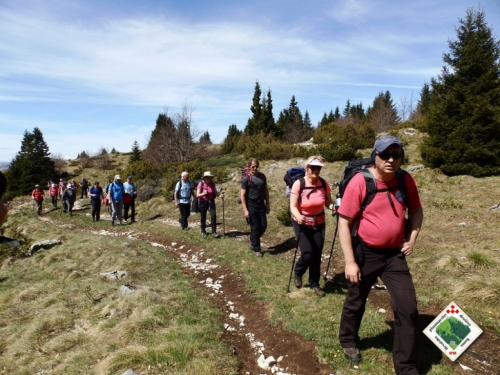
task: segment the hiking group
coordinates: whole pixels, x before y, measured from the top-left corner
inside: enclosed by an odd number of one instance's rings
[[[340,321],[339,338],[345,358],[353,362],[361,361],[359,330],[364,313],[368,294],[380,276],[391,297],[391,305],[394,312],[394,329],[393,360],[396,374],[417,374],[417,320],[418,314],[415,289],[406,258],[412,254],[423,220],[423,212],[416,184],[412,176],[400,168],[404,157],[403,145],[400,139],[391,135],[383,135],[375,141],[370,158],[349,162],[344,171],[335,203],[331,199],[331,186],[320,176],[325,160],[320,156],[310,156],[301,168],[290,168],[285,176],[292,224],[297,244],[292,265],[295,287],[300,288],[304,285],[303,276],[308,272],[307,285],[320,297],[325,296],[325,291],[320,287],[321,263],[326,231],[325,208],[336,214],[337,220],[332,249],[338,232],[345,263],[345,275],[348,287]],[[257,257],[262,257],[261,239],[267,228],[267,215],[270,211],[269,193],[265,175],[259,171],[259,160],[251,158],[242,173],[239,199],[247,222],[250,226],[249,247]],[[183,172],[175,187],[174,200],[181,213],[179,221],[183,230],[188,230],[188,218],[191,211],[199,212],[194,206],[200,205],[202,237],[206,237],[205,229],[206,211],[210,210],[212,234],[216,233],[215,199],[219,194],[212,181],[213,177],[209,172],[205,172],[195,191],[188,178],[188,172]],[[295,263],[298,248],[301,255]],[[190,210],[191,196],[194,201]]]
[[[400,139],[391,135],[384,135],[376,139],[370,158],[349,162],[345,167],[336,200],[332,201],[330,185],[320,175],[325,163],[321,156],[310,156],[301,168],[290,168],[285,176],[293,229],[297,244],[293,260],[288,289],[293,275],[296,289],[304,286],[303,276],[308,272],[307,285],[321,298],[326,292],[320,287],[321,263],[326,233],[326,209],[330,210],[337,218],[332,250],[338,233],[345,263],[345,277],[348,285],[340,319],[339,340],[345,357],[352,362],[361,361],[359,330],[365,310],[368,295],[379,277],[383,281],[390,295],[394,318],[393,362],[396,374],[417,374],[417,323],[418,313],[415,289],[406,258],[412,254],[423,220],[423,211],[416,183],[412,176],[400,168],[404,157],[404,148]],[[224,223],[224,193],[216,188],[211,172],[206,171],[200,180],[192,184],[186,170],[176,182],[173,199],[180,212],[179,222],[182,230],[189,230],[188,221],[191,211],[200,213],[201,236],[206,239],[207,211],[210,216],[211,235],[218,239],[215,199],[221,197]],[[242,172],[239,197],[245,219],[250,226],[249,249],[258,257],[262,257],[261,240],[268,227],[267,216],[270,212],[269,192],[266,177],[259,169],[259,160],[251,158]],[[104,190],[95,182],[88,192],[91,200],[93,221],[100,221],[101,199],[112,206],[111,224],[126,222],[130,216],[131,222],[135,221],[135,201],[137,190],[130,175],[124,184],[117,174]],[[78,186],[61,180],[58,185],[51,181],[48,186],[52,205],[57,208],[57,197],[61,197],[64,211],[71,216]],[[37,206],[37,213],[41,214],[44,192],[40,185],[36,185],[31,195]],[[87,193],[86,184],[80,184],[82,199]],[[6,208],[2,203],[0,212],[5,218]],[[296,255],[300,248],[300,256],[296,262]]]

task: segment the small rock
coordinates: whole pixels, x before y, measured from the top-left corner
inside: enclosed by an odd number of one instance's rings
[[[466,222],[462,222],[460,223],[456,224],[459,226],[467,226]]]
[[[386,310],[382,308],[381,307],[378,311],[379,313],[384,314],[386,313]]]
[[[461,368],[467,371],[472,371],[472,368],[469,367],[461,364],[461,363],[458,364],[462,367]]]
[[[122,296],[129,295],[134,293],[134,289],[128,286],[123,285],[119,288],[118,292],[118,296]]]
[[[123,373],[120,375],[140,375],[134,371],[135,370],[129,369],[127,370]]]
[[[125,271],[112,271],[110,272],[100,273],[100,276],[105,277],[109,279],[114,280],[120,279],[125,277],[129,274]]]

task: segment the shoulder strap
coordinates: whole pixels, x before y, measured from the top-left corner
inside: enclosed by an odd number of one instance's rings
[[[306,189],[310,189],[311,190],[309,194],[308,195],[312,194],[313,190],[318,188],[318,186],[305,186],[305,178],[306,177],[302,176],[298,178],[298,179],[300,183],[299,198],[301,197],[302,193],[302,191]],[[326,182],[323,178],[319,177],[320,181],[322,185],[321,187],[325,192],[326,194]]]
[[[373,200],[377,191],[375,178],[373,174],[369,168],[365,169],[362,169],[359,171],[363,176],[365,180],[366,188],[366,195],[362,203],[360,212],[359,216],[360,216],[362,212]]]

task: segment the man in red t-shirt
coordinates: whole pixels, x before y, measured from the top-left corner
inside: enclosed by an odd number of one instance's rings
[[[417,320],[418,314],[415,289],[405,257],[412,254],[423,220],[423,212],[415,181],[410,174],[405,173],[404,178],[406,197],[398,188],[396,172],[401,166],[404,155],[403,144],[399,138],[389,135],[383,135],[375,141],[372,156],[375,165],[369,169],[375,178],[377,191],[373,200],[363,211],[361,206],[366,195],[366,183],[363,175],[359,173],[353,177],[347,186],[339,211],[339,235],[345,261],[345,275],[349,284],[340,322],[339,337],[346,358],[354,362],[361,361],[361,356],[358,348],[359,338],[358,331],[364,314],[367,297],[378,276],[382,279],[391,296],[391,303],[394,313],[394,331],[393,360],[396,374],[418,374],[417,365]],[[351,228],[361,211],[357,232],[359,240],[354,246],[351,236]],[[405,234],[405,213],[408,209],[409,231]]]

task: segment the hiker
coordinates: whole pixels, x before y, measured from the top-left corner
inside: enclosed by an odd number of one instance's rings
[[[54,208],[57,208],[57,200],[59,192],[59,190],[58,185],[51,180],[49,183],[49,195],[51,199],[51,202]]]
[[[85,194],[85,198],[87,198],[88,184],[88,182],[83,176],[80,183],[81,192],[81,196],[80,199],[83,199],[83,195]]]
[[[95,181],[93,186],[89,188],[89,192],[92,209],[91,213],[92,217],[92,221],[100,221],[101,199],[104,199],[104,195],[103,190],[98,181]]]
[[[134,182],[132,182],[132,176],[127,176],[127,182],[123,183],[124,194],[123,198],[124,210],[124,215],[123,219],[127,223],[129,215],[128,214],[130,208],[131,212],[130,219],[131,217],[131,223],[135,222],[135,199],[137,195],[137,191],[136,186]]]
[[[44,197],[44,192],[40,185],[36,183],[35,188],[32,192],[32,198],[35,202],[37,207],[37,214],[40,215],[41,215],[42,209],[42,205]]]
[[[66,204],[67,210],[69,217],[71,217],[73,208],[76,198],[76,193],[74,185],[70,183],[64,191],[63,193],[62,200]],[[65,212],[67,211],[62,211]]]
[[[374,166],[369,169],[376,181],[377,191],[371,203],[362,209],[362,202],[367,190],[365,178],[361,173],[356,174],[347,186],[339,210],[339,235],[345,261],[345,276],[348,283],[348,289],[342,312],[339,333],[339,338],[345,357],[355,363],[362,359],[358,348],[359,338],[358,332],[364,314],[367,296],[379,276],[384,283],[391,296],[391,305],[394,312],[394,328],[393,361],[396,374],[417,375],[417,319],[418,315],[415,288],[405,257],[412,254],[423,220],[423,211],[415,181],[409,173],[404,172],[404,177],[405,193],[398,183],[396,174],[402,163],[404,154],[403,145],[399,138],[389,135],[383,135],[375,141],[372,154]],[[408,209],[409,232],[405,235],[405,213]],[[357,228],[352,228],[353,222],[362,210]],[[351,229],[356,231],[356,240],[353,244]]]
[[[116,218],[118,221],[119,225],[122,225],[123,194],[124,194],[123,184],[119,175],[115,175],[114,180],[109,186],[108,193],[108,197],[111,203],[112,208],[111,221],[111,225],[114,225]]]
[[[7,180],[4,174],[0,171],[0,226],[2,226],[3,222],[4,222],[8,212],[8,204],[4,204],[2,200],[2,197],[7,187]]]
[[[179,208],[180,214],[179,222],[182,230],[189,230],[188,223],[188,219],[190,215],[191,200],[191,196],[194,196],[193,188],[191,183],[189,180],[189,173],[185,171],[181,173],[181,178],[176,184],[174,191],[174,195],[175,205]]]
[[[63,213],[66,213],[68,208],[66,202],[63,198],[64,191],[67,189],[67,181],[63,181],[63,179],[61,179],[59,185],[59,192],[60,198],[62,203]]]
[[[70,182],[70,184],[74,185],[73,186],[74,192],[77,193],[78,191],[78,185],[74,179],[73,178]]]
[[[215,198],[219,196],[224,200],[224,193],[220,193],[216,190],[215,185],[213,182],[213,175],[209,171],[205,171],[202,180],[199,184],[198,183],[196,196],[198,197],[199,201],[201,221],[201,235],[203,238],[207,238],[206,227],[206,218],[207,210],[210,211],[212,234],[213,238],[217,238],[221,236],[217,234],[216,215]]]
[[[249,238],[249,246],[257,257],[262,257],[261,246],[261,239],[267,228],[267,215],[270,211],[269,192],[267,186],[267,182],[266,177],[263,173],[259,172],[259,161],[255,158],[251,158],[247,165],[250,171],[250,175],[247,175],[242,178],[240,190],[240,199],[244,214],[250,225],[251,231]]]
[[[308,284],[320,298],[325,296],[325,292],[320,288],[321,260],[325,237],[325,217],[324,206],[333,211],[334,207],[331,197],[331,190],[329,184],[319,176],[324,164],[324,159],[320,156],[310,156],[305,163],[305,176],[298,179],[292,185],[290,197],[290,209],[295,235],[298,240],[301,253],[294,270],[295,272],[294,283],[297,288],[302,288],[302,277],[309,268],[309,275]]]

